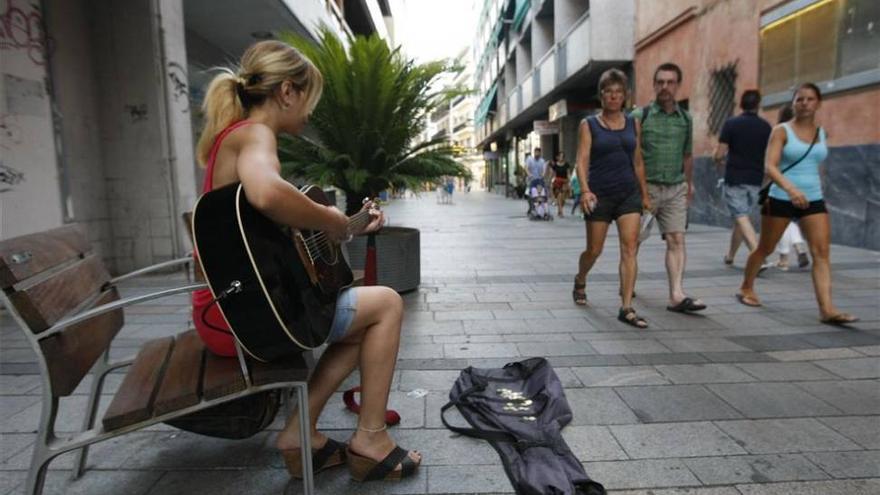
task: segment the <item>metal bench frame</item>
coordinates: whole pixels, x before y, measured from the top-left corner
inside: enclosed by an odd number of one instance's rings
[[[237,356],[245,383],[245,390],[211,400],[203,400],[198,404],[161,415],[111,431],[105,431],[102,425],[94,426],[105,376],[114,369],[133,364],[134,356],[114,361],[109,360],[110,343],[91,371],[93,377],[82,431],[67,437],[59,437],[55,431],[55,423],[58,411],[58,397],[53,395],[47,363],[40,346],[40,341],[55,334],[72,325],[111,311],[172,295],[190,292],[208,287],[203,283],[191,283],[187,285],[122,299],[69,315],[42,332],[34,333],[11,302],[5,291],[0,290],[0,300],[23,331],[36,354],[42,382],[42,407],[40,421],[26,484],[26,494],[41,495],[49,463],[57,456],[79,448],[72,472],[73,479],[78,479],[84,471],[90,445],[169,420],[227,402],[265,391],[277,389],[296,390],[299,415],[301,448],[307,453],[311,452],[307,381],[285,381],[262,385],[254,385],[241,347],[236,343]],[[140,269],[112,279],[107,284],[107,288],[117,286],[119,282],[157,271],[187,265],[194,261],[191,255]],[[311,455],[302,455],[304,494],[314,495],[314,485]],[[312,368],[313,357],[310,353],[306,360]]]

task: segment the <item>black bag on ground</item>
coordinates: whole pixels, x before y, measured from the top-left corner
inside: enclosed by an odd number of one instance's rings
[[[220,404],[216,406],[164,422],[176,428],[208,436],[229,439],[241,439],[248,438],[263,430],[273,422],[279,408],[280,400],[280,390],[270,390]]]
[[[446,427],[456,433],[489,441],[501,458],[503,465],[517,495],[606,495],[604,487],[588,477],[581,464],[568,447],[561,435],[561,429],[571,421],[572,414],[559,379],[545,358],[532,358],[523,361],[510,363],[499,369],[478,369],[471,367],[464,369],[450,391],[450,401],[441,409],[441,419]],[[445,417],[445,412],[455,405],[472,428],[457,427],[449,424]]]

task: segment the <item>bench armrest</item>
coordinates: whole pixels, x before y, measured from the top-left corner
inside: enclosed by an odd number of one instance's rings
[[[159,270],[190,263],[195,260],[190,252],[187,256],[151,265],[111,279],[108,283],[110,285],[116,285],[120,282]]]
[[[59,321],[45,331],[41,332],[37,335],[37,339],[43,339],[61,331],[65,328],[105,313],[136,304],[147,301],[177,294],[191,292],[195,290],[208,288],[207,283],[201,283],[177,287],[137,296],[120,299],[103,305],[98,306],[63,319]]]

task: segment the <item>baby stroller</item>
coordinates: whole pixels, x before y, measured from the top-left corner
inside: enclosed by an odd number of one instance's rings
[[[527,213],[530,220],[537,220],[552,221],[553,217],[550,210],[547,198],[547,189],[542,179],[532,181],[526,195],[529,207]]]

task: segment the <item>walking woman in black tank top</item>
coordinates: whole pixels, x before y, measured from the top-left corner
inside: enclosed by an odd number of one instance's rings
[[[632,299],[637,270],[637,240],[642,210],[651,210],[639,141],[639,123],[622,112],[626,98],[627,78],[621,70],[611,69],[600,75],[599,86],[602,113],[581,122],[576,167],[582,193],[580,200],[585,213],[587,248],[579,257],[579,271],[575,278],[572,295],[576,304],[585,306],[587,299],[585,290],[587,274],[602,252],[610,223],[616,221],[620,242],[620,283],[621,305],[618,320],[642,329],[647,327],[646,320],[638,316],[632,306]]]

